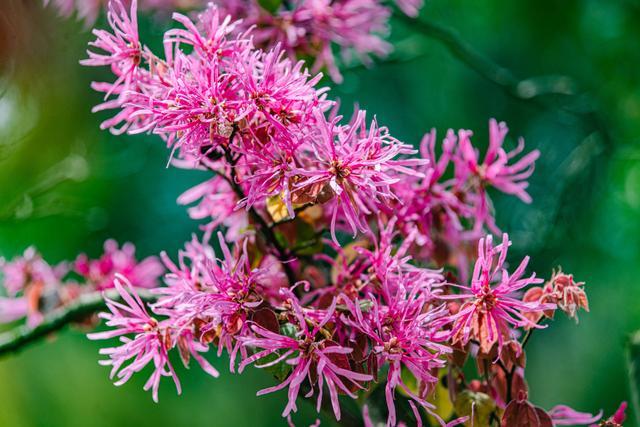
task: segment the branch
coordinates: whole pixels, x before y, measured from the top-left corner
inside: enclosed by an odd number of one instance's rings
[[[455,57],[473,69],[486,79],[500,86],[509,94],[520,99],[530,99],[538,95],[549,93],[573,94],[573,82],[570,78],[563,76],[549,76],[541,78],[520,80],[511,70],[501,66],[477,50],[457,33],[454,29],[435,23],[419,19],[410,18],[400,13],[396,15],[403,20],[407,25],[416,29],[422,34],[438,41]]]
[[[500,66],[476,50],[472,46],[459,36],[455,30],[435,23],[419,19],[411,18],[399,13],[397,16],[410,26],[419,30],[422,34],[437,40],[443,44],[450,52],[454,56],[475,70],[483,76],[488,79],[499,85],[509,89],[509,92],[518,93],[515,89],[519,81],[511,71],[505,68]]]
[[[422,19],[411,18],[402,13],[394,14],[409,27],[414,29],[423,35],[439,42],[456,58],[474,70],[481,76],[502,88],[507,94],[517,99],[532,102],[539,107],[545,109],[560,107],[538,97],[547,94],[564,95],[572,102],[565,102],[560,108],[569,113],[579,117],[589,124],[597,131],[609,139],[607,129],[595,108],[596,102],[586,94],[578,91],[576,82],[570,77],[558,75],[543,76],[524,79],[519,78],[510,70],[500,65],[474,47],[459,35],[455,29]]]
[[[256,223],[258,230],[263,236],[266,242],[275,249],[277,257],[281,262],[287,278],[292,286],[296,281],[295,275],[289,263],[289,253],[279,242],[273,230],[255,208],[251,207],[249,210],[249,214]],[[229,149],[224,147],[224,156],[230,168],[230,177],[226,177],[226,175],[222,174],[230,185],[240,200],[247,198],[242,188],[238,183],[237,174],[235,169],[237,162],[233,157]],[[236,128],[229,139],[229,147],[235,136]]]
[[[88,316],[106,307],[102,293],[96,292],[82,295],[71,304],[58,308],[45,317],[42,323],[35,327],[31,327],[24,325],[16,327],[13,330],[0,334],[0,357],[7,355],[20,350],[24,347],[52,333],[62,329],[67,325],[73,322],[82,320]],[[147,291],[136,290],[143,301],[152,301],[156,297]],[[115,300],[121,299],[116,290],[111,290],[104,293],[109,298]]]

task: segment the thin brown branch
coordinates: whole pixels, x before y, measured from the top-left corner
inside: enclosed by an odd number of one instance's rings
[[[295,274],[289,263],[291,260],[291,254],[281,244],[278,240],[273,229],[257,211],[254,207],[250,207],[248,211],[251,218],[256,224],[258,230],[262,235],[265,241],[275,250],[275,254],[282,263],[283,268],[288,280],[291,285],[296,282]],[[233,158],[231,152],[228,148],[224,148],[224,153],[225,159],[228,164],[230,171],[230,178],[223,174],[233,190],[241,201],[246,196],[238,181],[238,178],[236,170],[237,160]],[[232,143],[235,135],[235,129],[229,139],[229,146]]]

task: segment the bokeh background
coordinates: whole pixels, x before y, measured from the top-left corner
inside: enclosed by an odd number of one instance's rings
[[[392,23],[396,55],[370,69],[355,66],[345,72],[345,81],[331,92],[347,106],[357,101],[402,140],[415,143],[433,126],[442,134],[448,127],[475,129],[476,140],[486,141],[489,117],[507,121],[514,137],[520,135],[543,153],[531,182],[532,206],[508,197],[497,197],[498,223],[514,240],[513,258],[532,255],[532,268],[544,277],[559,265],[586,283],[592,311],[581,315],[579,326],[561,316],[546,330],[536,332],[530,341],[528,371],[532,401],[546,408],[562,402],[583,410],[612,412],[630,394],[624,347],[629,334],[640,327],[640,40],[640,2],[635,0],[520,0],[512,3],[499,0],[428,0],[420,19],[453,29],[451,34],[395,17]],[[39,0],[1,0],[0,11],[0,256],[12,257],[34,243],[51,262],[72,258],[81,250],[97,256],[106,237],[135,242],[140,255],[175,252],[197,227],[174,201],[180,193],[204,178],[196,172],[165,168],[168,154],[160,140],[153,136],[115,137],[97,128],[102,116],[89,113],[100,97],[89,90],[90,81],[108,77],[101,70],[84,69],[78,64],[91,37],[85,25],[42,8]],[[196,369],[188,373],[179,369],[185,392],[179,398],[169,384],[162,388],[158,405],[142,389],[145,379],[140,375],[118,389],[109,382],[107,369],[97,365],[99,344],[88,341],[80,331],[66,330],[49,342],[40,342],[19,354],[0,359],[0,425],[21,427],[176,426],[280,426],[284,394],[257,398],[254,391],[273,382],[267,373],[251,370],[238,377],[227,372],[225,359],[216,362],[223,376],[215,381]],[[143,40],[156,46],[167,23],[167,16],[142,17]],[[464,52],[449,49],[442,39],[454,35],[466,42]],[[294,420],[309,423],[317,416],[304,404]]]

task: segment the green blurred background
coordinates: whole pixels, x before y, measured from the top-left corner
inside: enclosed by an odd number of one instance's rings
[[[629,393],[624,349],[627,335],[640,327],[640,109],[640,1],[564,0],[477,1],[428,0],[420,19],[453,28],[470,48],[506,68],[500,70],[471,54],[480,73],[433,36],[432,26],[425,28],[394,18],[392,39],[397,49],[391,60],[369,69],[356,66],[345,72],[345,82],[331,92],[348,106],[355,102],[375,114],[399,139],[415,143],[433,126],[442,134],[449,127],[475,129],[476,140],[485,141],[489,117],[507,121],[513,136],[524,135],[530,148],[539,148],[542,154],[531,182],[532,206],[508,197],[495,197],[499,224],[513,236],[514,259],[530,253],[534,270],[546,277],[558,265],[586,282],[592,311],[581,315],[579,326],[561,316],[548,329],[534,333],[529,349],[528,373],[532,400],[545,409],[562,402],[582,410],[611,412]],[[82,23],[62,19],[36,1],[1,0],[0,13],[0,255],[12,257],[34,243],[51,262],[74,257],[81,250],[97,256],[106,237],[135,242],[141,255],[176,251],[197,227],[174,201],[180,193],[204,178],[199,173],[165,168],[168,153],[156,136],[116,137],[97,128],[103,116],[89,113],[100,98],[88,88],[91,81],[109,77],[102,70],[84,69],[78,64],[91,37]],[[227,372],[225,359],[215,363],[223,372],[221,379],[211,379],[197,369],[187,373],[179,369],[185,394],[178,398],[167,380],[156,405],[142,388],[146,378],[140,376],[118,389],[109,382],[107,369],[97,365],[99,345],[69,329],[52,339],[0,360],[0,426],[158,426],[280,425],[285,394],[257,398],[254,391],[273,382],[266,373],[251,369],[240,377]],[[144,42],[156,47],[167,21],[165,16],[143,17]],[[311,407],[304,405],[294,420],[304,423],[316,419]]]

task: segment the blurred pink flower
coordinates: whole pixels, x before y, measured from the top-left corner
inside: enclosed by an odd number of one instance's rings
[[[54,266],[49,265],[36,250],[34,247],[29,247],[24,252],[22,256],[16,257],[10,261],[0,258],[0,271],[3,281],[3,285],[8,295],[12,297],[23,291],[32,284],[39,284],[48,289],[58,287],[62,279],[68,273],[68,266],[64,262]]]
[[[535,150],[525,155],[510,166],[510,161],[524,150],[524,140],[520,138],[516,149],[506,153],[503,145],[508,129],[505,123],[491,119],[489,123],[489,145],[484,160],[480,161],[479,151],[473,147],[470,139],[473,133],[466,130],[460,130],[458,134],[458,153],[454,159],[456,167],[455,172],[456,180],[460,183],[466,182],[470,177],[477,180],[478,192],[474,202],[475,210],[476,231],[485,224],[494,232],[498,232],[490,211],[491,203],[486,191],[486,187],[492,186],[507,194],[513,194],[526,203],[531,203],[531,198],[526,190],[528,186],[527,179],[533,174],[535,161],[539,156],[539,151]]]
[[[120,249],[116,240],[107,240],[104,244],[104,252],[99,259],[92,260],[85,254],[80,254],[74,262],[74,271],[82,276],[88,284],[98,291],[114,287],[114,278],[116,274],[123,276],[133,287],[142,288],[153,288],[159,286],[159,278],[164,272],[164,268],[158,258],[153,256],[138,261],[135,256],[135,245],[126,242]]]
[[[29,308],[29,305],[26,297],[22,297],[8,298],[0,297],[0,323],[10,323],[23,318],[27,316]]]
[[[395,2],[402,11],[409,16],[413,17],[417,17],[425,1],[421,0],[395,0]]]
[[[548,412],[548,413],[552,419],[554,426],[559,426],[590,425],[599,421],[602,417],[602,411],[596,415],[588,414],[590,413],[579,412],[565,405],[557,405]]]
[[[16,257],[10,261],[0,258],[0,271],[2,278],[2,284],[7,297],[0,298],[0,322],[11,322],[26,317],[28,327],[34,327],[41,323],[45,314],[57,307],[64,302],[61,291],[63,286],[62,278],[68,273],[67,263],[61,263],[53,267],[44,260],[34,247],[28,247],[21,256]]]

